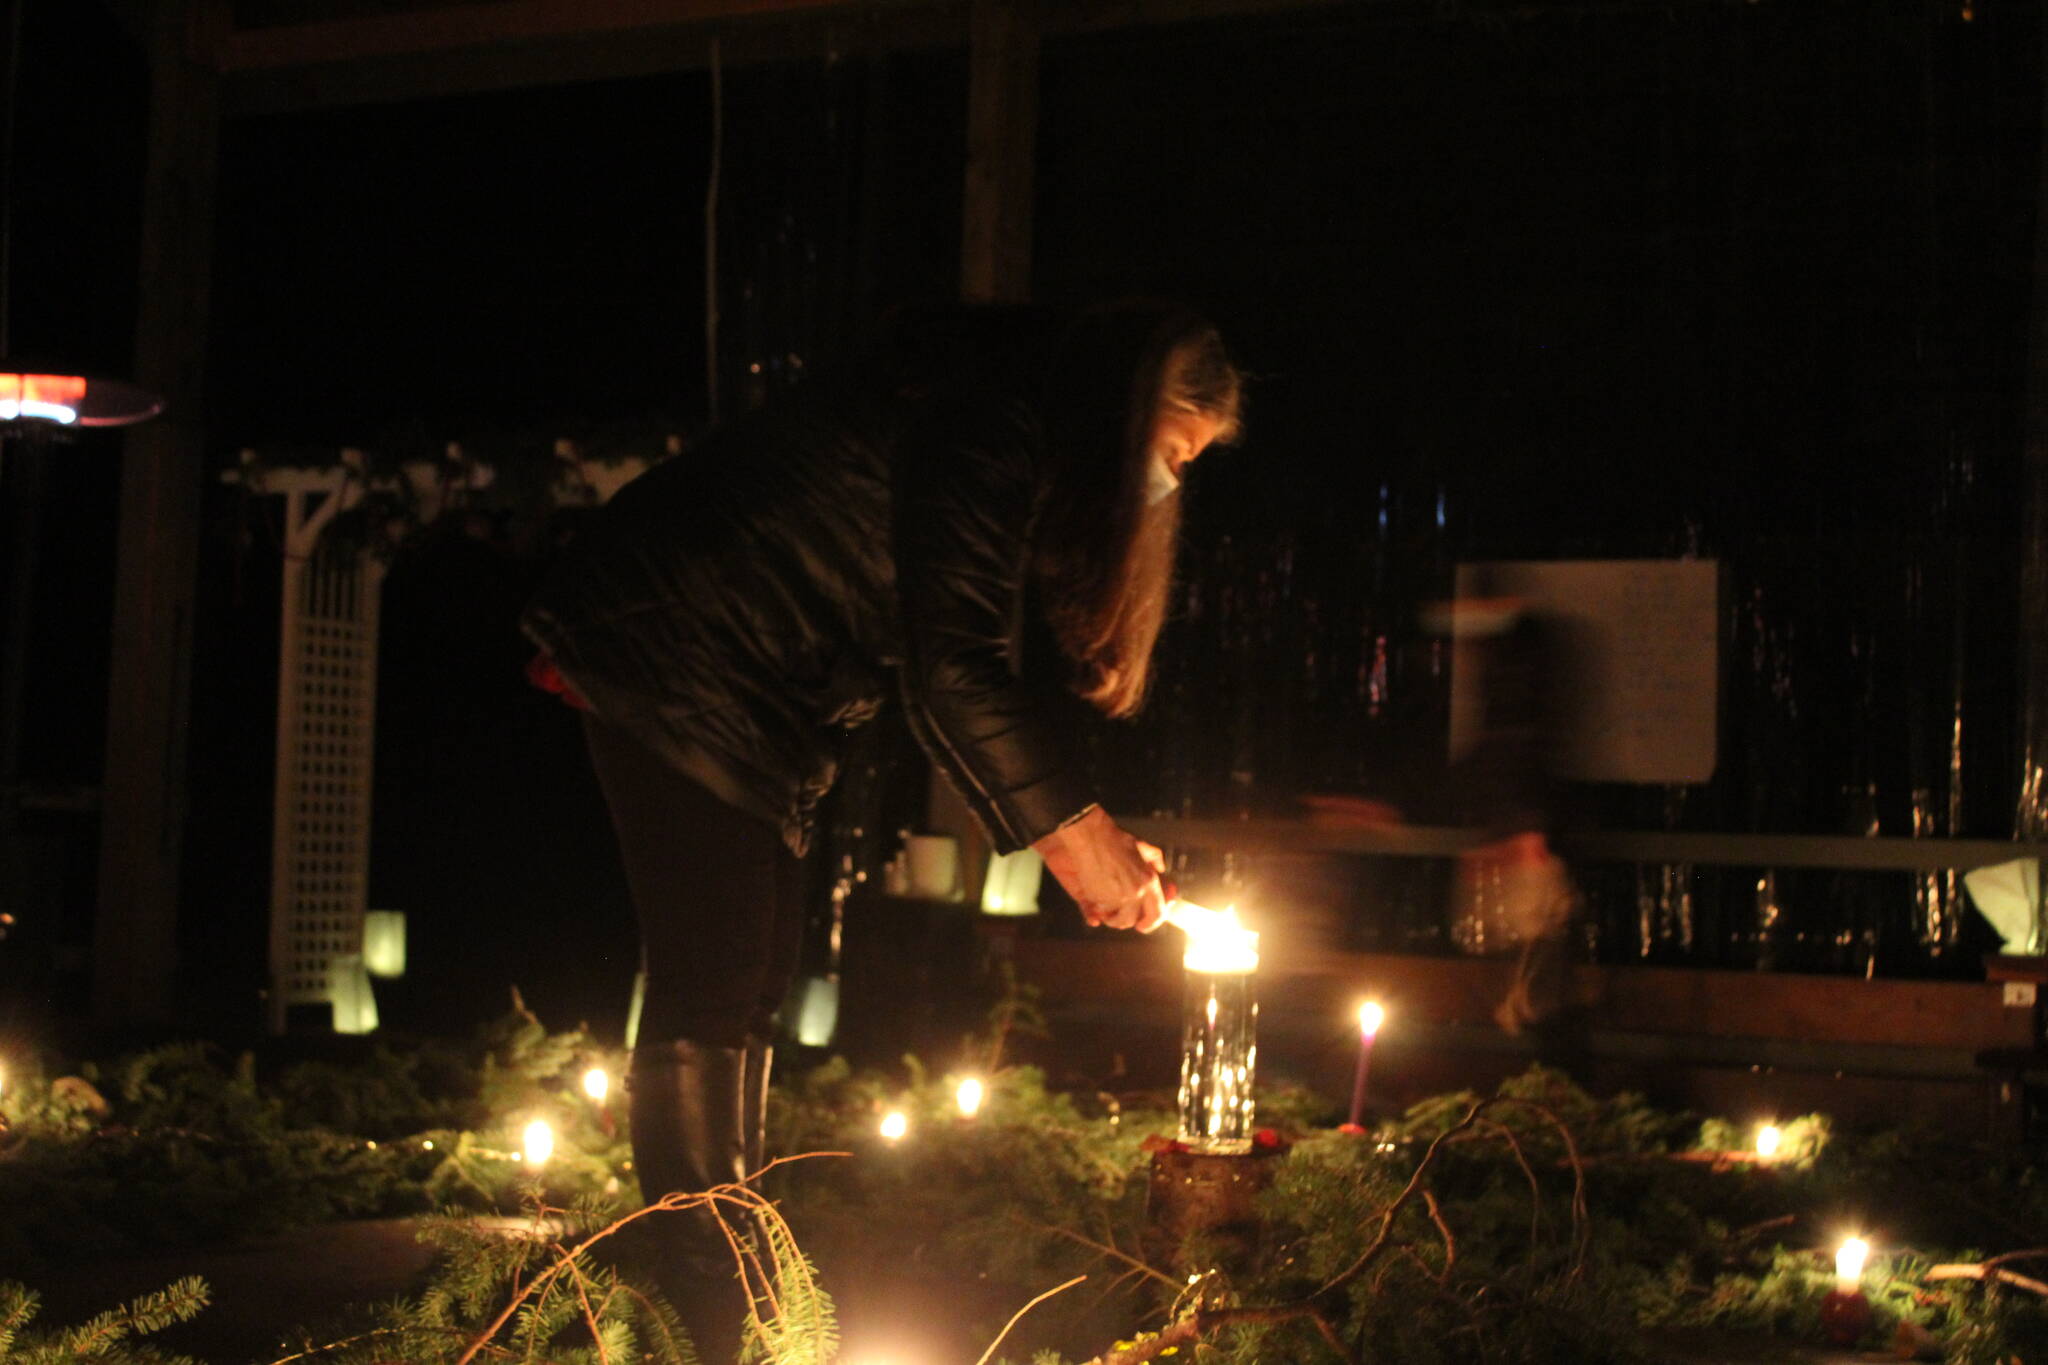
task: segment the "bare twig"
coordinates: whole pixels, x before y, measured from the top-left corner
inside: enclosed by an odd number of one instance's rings
[[[1511,1128],[1491,1120],[1485,1120],[1480,1125],[1481,1129],[1505,1142],[1525,1177],[1531,1195],[1529,1239],[1532,1250],[1540,1238],[1542,1208],[1540,1183],[1518,1139]]]
[[[2048,1283],[1999,1267],[1992,1261],[1977,1264],[1967,1263],[1937,1265],[1929,1268],[1921,1278],[1929,1282],[1962,1279],[2003,1283],[2048,1298]]]
[[[1496,1096],[1498,1102],[1524,1108],[1547,1120],[1557,1132],[1565,1148],[1568,1163],[1575,1175],[1571,1207],[1574,1229],[1574,1276],[1582,1269],[1584,1256],[1589,1245],[1591,1232],[1590,1216],[1586,1200],[1585,1163],[1572,1130],[1552,1108],[1537,1101],[1508,1096]]]
[[[591,1304],[587,1290],[587,1281],[580,1267],[571,1259],[569,1270],[586,1323],[599,1357],[600,1365],[610,1365],[609,1353],[604,1343],[598,1317]]]
[[[468,1335],[464,1329],[450,1326],[415,1325],[377,1328],[318,1346],[309,1346],[305,1349],[272,1361],[268,1365],[283,1365],[336,1351],[363,1341],[386,1336],[413,1333],[464,1336]],[[491,1353],[495,1355],[508,1354],[494,1347]]]
[[[1054,1288],[1037,1295],[1014,1314],[984,1352],[976,1365],[986,1365],[997,1347],[1010,1331],[1033,1307],[1051,1297],[1085,1281],[1088,1277],[1081,1274]]]
[[[1796,1223],[1799,1215],[1795,1214],[1786,1214],[1745,1226],[1732,1234],[1729,1240],[1737,1242],[1746,1241],[1767,1232],[1790,1227]]]
[[[1457,1123],[1433,1140],[1404,1188],[1382,1212],[1379,1229],[1374,1239],[1355,1261],[1313,1293],[1311,1299],[1321,1298],[1361,1274],[1385,1250],[1398,1217],[1418,1195],[1439,1154],[1447,1144],[1473,1128],[1493,1100],[1481,1100],[1474,1103]]]
[[[1439,1202],[1432,1191],[1425,1187],[1423,1191],[1423,1197],[1429,1214],[1443,1241],[1445,1258],[1441,1273],[1435,1276],[1440,1284],[1447,1282],[1456,1262],[1456,1240],[1443,1215]]]
[[[1121,1262],[1132,1270],[1177,1290],[1183,1287],[1182,1282],[1110,1244],[1103,1243],[1071,1230],[1018,1218],[1017,1221],[1037,1231],[1057,1235],[1096,1252],[1101,1255]]]

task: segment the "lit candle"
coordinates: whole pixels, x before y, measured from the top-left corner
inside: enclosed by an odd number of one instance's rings
[[[1258,934],[1243,927],[1232,908],[1218,913],[1177,899],[1169,908],[1165,919],[1188,935],[1182,963],[1185,967],[1182,1069],[1179,1102],[1181,1140],[1194,1150],[1212,1153],[1242,1153],[1250,1150],[1254,1102],[1257,1005],[1252,983],[1259,961]]]
[[[592,1067],[583,1074],[582,1081],[583,1090],[597,1108],[602,1130],[608,1138],[616,1135],[615,1124],[606,1102],[609,1090],[609,1075],[602,1067]]]
[[[1767,1123],[1759,1127],[1756,1138],[1756,1149],[1758,1156],[1768,1161],[1777,1155],[1782,1144],[1782,1132],[1776,1125]]]
[[[524,1128],[522,1159],[528,1167],[537,1170],[549,1161],[553,1153],[555,1142],[555,1136],[550,1125],[544,1119],[535,1119]]]
[[[983,1082],[975,1077],[967,1077],[959,1082],[956,1092],[957,1107],[964,1118],[972,1119],[976,1116],[985,1099],[985,1087]]]
[[[1855,1291],[1859,1289],[1862,1275],[1867,1262],[1870,1248],[1864,1239],[1852,1237],[1842,1243],[1836,1254],[1836,1271],[1838,1288],[1844,1291]]]
[[[1859,1287],[1870,1249],[1868,1243],[1860,1237],[1850,1237],[1841,1244],[1836,1254],[1836,1288],[1824,1297],[1821,1307],[1821,1322],[1830,1342],[1843,1347],[1854,1346],[1868,1331],[1872,1322],[1872,1311],[1868,1300]]]
[[[1385,1019],[1385,1009],[1379,1002],[1368,1000],[1359,1007],[1360,1044],[1356,1065],[1347,1128],[1360,1129],[1364,1113],[1371,1059],[1377,1036]]]
[[[898,1142],[906,1136],[909,1128],[908,1117],[902,1110],[890,1110],[882,1119],[879,1126],[879,1133],[883,1138],[892,1143]]]

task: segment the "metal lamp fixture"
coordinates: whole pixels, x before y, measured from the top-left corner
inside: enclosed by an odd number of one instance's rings
[[[0,430],[11,435],[33,435],[78,428],[120,427],[141,422],[162,412],[161,398],[131,383],[51,371],[49,367],[17,366],[0,361]]]

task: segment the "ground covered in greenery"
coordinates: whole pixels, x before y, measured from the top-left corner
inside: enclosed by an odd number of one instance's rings
[[[889,1074],[824,1063],[779,1085],[770,1110],[770,1148],[786,1157],[750,1189],[700,1195],[753,1239],[742,1251],[761,1306],[752,1358],[781,1365],[838,1360],[836,1301],[943,1320],[962,1362],[1363,1362],[1626,1362],[1659,1360],[1658,1332],[1687,1327],[1744,1328],[1815,1340],[1840,1237],[1861,1232],[1876,1249],[1862,1283],[1874,1311],[1864,1344],[1960,1362],[2048,1362],[2048,1288],[2029,1254],[2048,1246],[2048,1199],[2030,1153],[1994,1153],[1911,1132],[1833,1133],[1817,1115],[1788,1125],[1776,1160],[1755,1160],[1751,1135],[1723,1122],[1662,1112],[1629,1095],[1596,1100],[1557,1073],[1533,1070],[1491,1095],[1438,1096],[1366,1136],[1337,1132],[1322,1101],[1294,1091],[1261,1092],[1263,1191],[1246,1221],[1171,1240],[1147,1213],[1148,1138],[1171,1132],[1171,1116],[1141,1096],[1055,1095],[1032,1068],[1001,1066],[994,1036],[963,1048],[987,1082],[987,1101],[972,1119],[957,1110],[955,1081],[910,1059]],[[206,1286],[187,1281],[83,1324],[45,1324],[30,1288],[39,1269],[354,1216],[436,1212],[423,1226],[444,1253],[432,1277],[395,1302],[352,1308],[277,1353],[277,1360],[688,1362],[692,1349],[634,1261],[637,1208],[618,1087],[595,1100],[583,1078],[624,1060],[581,1031],[554,1033],[518,1008],[467,1045],[383,1046],[351,1065],[303,1062],[267,1074],[252,1061],[186,1045],[80,1067],[14,1065],[0,1099],[0,1262],[25,1283],[0,1283],[0,1361],[156,1360],[152,1332],[204,1309]],[[536,1118],[556,1137],[545,1164],[522,1159]],[[511,1235],[473,1215],[523,1211],[532,1218]],[[885,1139],[879,1118],[902,1111],[908,1133]]]

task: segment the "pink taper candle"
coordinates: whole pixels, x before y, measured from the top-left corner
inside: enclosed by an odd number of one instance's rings
[[[1371,1058],[1377,1035],[1385,1017],[1384,1008],[1376,1001],[1368,1001],[1360,1006],[1358,1014],[1361,1036],[1347,1126],[1355,1128],[1360,1126],[1364,1112]]]

